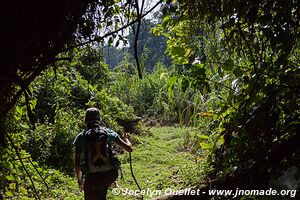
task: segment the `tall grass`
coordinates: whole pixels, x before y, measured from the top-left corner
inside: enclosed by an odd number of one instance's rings
[[[201,121],[200,116],[205,113],[209,112],[207,104],[211,104],[209,94],[204,94],[199,90],[192,86],[191,82],[188,77],[183,75],[173,66],[167,67],[159,63],[155,67],[152,73],[144,73],[144,79],[139,79],[135,74],[135,68],[125,60],[125,61],[116,68],[113,73],[113,81],[110,85],[109,92],[116,96],[125,103],[133,107],[137,115],[147,118],[154,118],[157,122],[165,124],[174,123],[178,123],[182,125],[198,126]]]

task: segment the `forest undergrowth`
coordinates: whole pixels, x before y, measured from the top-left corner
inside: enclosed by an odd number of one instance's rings
[[[13,86],[5,89],[9,96],[3,96],[6,103],[10,98],[9,94],[15,94],[12,102],[3,106],[9,106],[2,115],[0,140],[4,143],[0,148],[0,197],[7,199],[78,199],[82,198],[74,177],[74,148],[73,141],[77,134],[85,129],[84,115],[87,108],[98,107],[105,126],[114,130],[120,134],[130,133],[135,147],[132,155],[135,174],[142,188],[162,190],[166,188],[179,188],[203,185],[217,189],[267,189],[271,188],[295,191],[300,187],[299,147],[300,135],[300,123],[299,12],[299,6],[295,0],[279,1],[221,1],[215,4],[208,1],[162,1],[161,10],[154,21],[142,19],[141,35],[148,35],[139,39],[131,34],[126,38],[109,36],[108,45],[104,49],[99,42],[73,47],[55,56],[55,62],[42,72],[32,66],[34,72],[28,81],[22,81],[28,74],[26,68],[17,70]],[[122,189],[131,188],[137,189],[130,175],[128,153],[119,156],[123,163],[124,180],[119,179],[118,184]],[[108,9],[112,16],[119,13],[118,1],[112,1],[113,12]],[[112,196],[113,188],[109,191],[110,199],[136,198],[132,196]],[[132,47],[111,47],[116,41],[116,45],[126,40]],[[240,195],[242,199],[258,199],[261,197]],[[134,57],[132,46],[138,43],[139,48]],[[104,59],[105,50],[115,52]],[[118,28],[117,24],[105,19],[104,22]],[[118,62],[111,62],[111,57],[118,54]],[[282,199],[289,199],[289,196],[277,196]],[[149,132],[142,126],[148,126]]]
[[[155,192],[162,191],[161,196],[166,189],[171,188],[174,190],[193,186],[198,182],[201,175],[199,168],[199,157],[197,157],[185,148],[185,135],[194,133],[197,129],[185,127],[147,127],[150,129],[148,134],[142,135],[132,135],[131,139],[134,144],[134,150],[132,153],[132,160],[134,175],[142,190]],[[38,168],[44,176],[40,177],[32,168],[29,173],[33,176],[39,195],[39,199],[79,199],[83,199],[83,192],[80,192],[75,176],[71,174],[67,175],[57,170],[51,169],[46,169]],[[108,192],[108,199],[116,200],[127,199],[139,199],[140,197],[138,189],[133,179],[130,169],[129,158],[129,154],[125,152],[117,156],[120,160],[122,164],[122,169],[117,181],[118,195],[112,190],[117,189],[113,183]],[[21,186],[20,193],[15,193],[7,192],[4,197],[7,199],[35,199],[29,196],[27,190]],[[153,194],[149,193],[143,197],[145,200],[153,198],[159,195],[159,193]],[[9,188],[20,187],[19,185],[11,184]],[[41,182],[41,177],[46,182]],[[11,176],[12,181],[15,177]],[[72,155],[63,155],[67,157]],[[44,189],[48,186],[48,190]]]

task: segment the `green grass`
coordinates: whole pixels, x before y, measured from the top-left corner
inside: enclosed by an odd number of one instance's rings
[[[199,176],[197,173],[199,165],[195,163],[195,157],[191,154],[181,150],[184,143],[184,139],[188,133],[194,134],[195,130],[191,128],[161,127],[154,127],[150,129],[150,134],[141,136],[133,135],[131,140],[135,142],[134,149],[132,153],[132,158],[134,174],[139,184],[143,190],[160,191],[164,192],[166,188],[181,189],[195,184]],[[83,199],[83,193],[80,192],[75,177],[68,177],[57,172],[51,177],[55,180],[46,180],[52,183],[58,183],[50,185],[50,195],[44,194],[43,199],[66,199],[70,200],[77,199]],[[129,154],[125,152],[125,153],[119,156],[121,162],[124,179],[122,180],[120,174],[117,182],[121,189],[125,189],[139,191],[131,175],[129,160]],[[112,186],[109,190],[107,195],[109,200],[139,199],[138,197],[133,195],[114,195],[113,192],[114,187]],[[160,195],[154,195],[150,197],[149,195],[144,195],[144,200],[147,200]]]
[[[190,128],[160,127],[154,127],[150,129],[151,134],[146,136],[136,136],[134,139],[139,141],[134,147],[132,154],[133,169],[134,174],[138,182],[142,189],[155,192],[158,190],[165,191],[165,189],[170,188],[175,190],[187,187],[195,183],[197,178],[197,174],[195,174],[197,167],[194,156],[187,152],[179,151],[180,148],[183,143],[183,139],[184,133],[194,131]],[[120,175],[117,182],[120,187],[125,190],[139,190],[131,176],[129,160],[129,153],[125,153],[119,157],[122,164],[122,169],[125,180],[121,180]],[[125,199],[137,199],[137,197],[133,195],[113,195],[113,186],[108,192],[108,199],[118,200]],[[143,199],[151,199],[152,197],[145,195]]]

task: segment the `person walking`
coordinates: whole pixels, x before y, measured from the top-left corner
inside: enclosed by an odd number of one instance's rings
[[[118,159],[113,156],[111,147],[114,143],[128,152],[132,152],[132,145],[128,138],[128,135],[122,138],[114,131],[108,128],[101,126],[101,118],[99,108],[92,107],[87,109],[85,114],[86,130],[78,134],[73,143],[75,146],[75,172],[78,182],[80,190],[84,192],[84,200],[106,200],[107,191],[109,186],[118,178],[118,170],[120,167],[120,163]]]

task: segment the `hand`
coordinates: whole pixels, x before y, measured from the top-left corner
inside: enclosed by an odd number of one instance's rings
[[[125,150],[129,152],[132,152],[133,148],[132,150],[132,145],[128,138],[127,139],[128,135],[127,133],[126,136],[127,137],[122,137],[121,139],[120,135],[117,140],[115,142],[116,144]]]
[[[123,133],[123,138],[129,140],[130,138],[130,134],[129,133],[125,133],[124,135]]]

